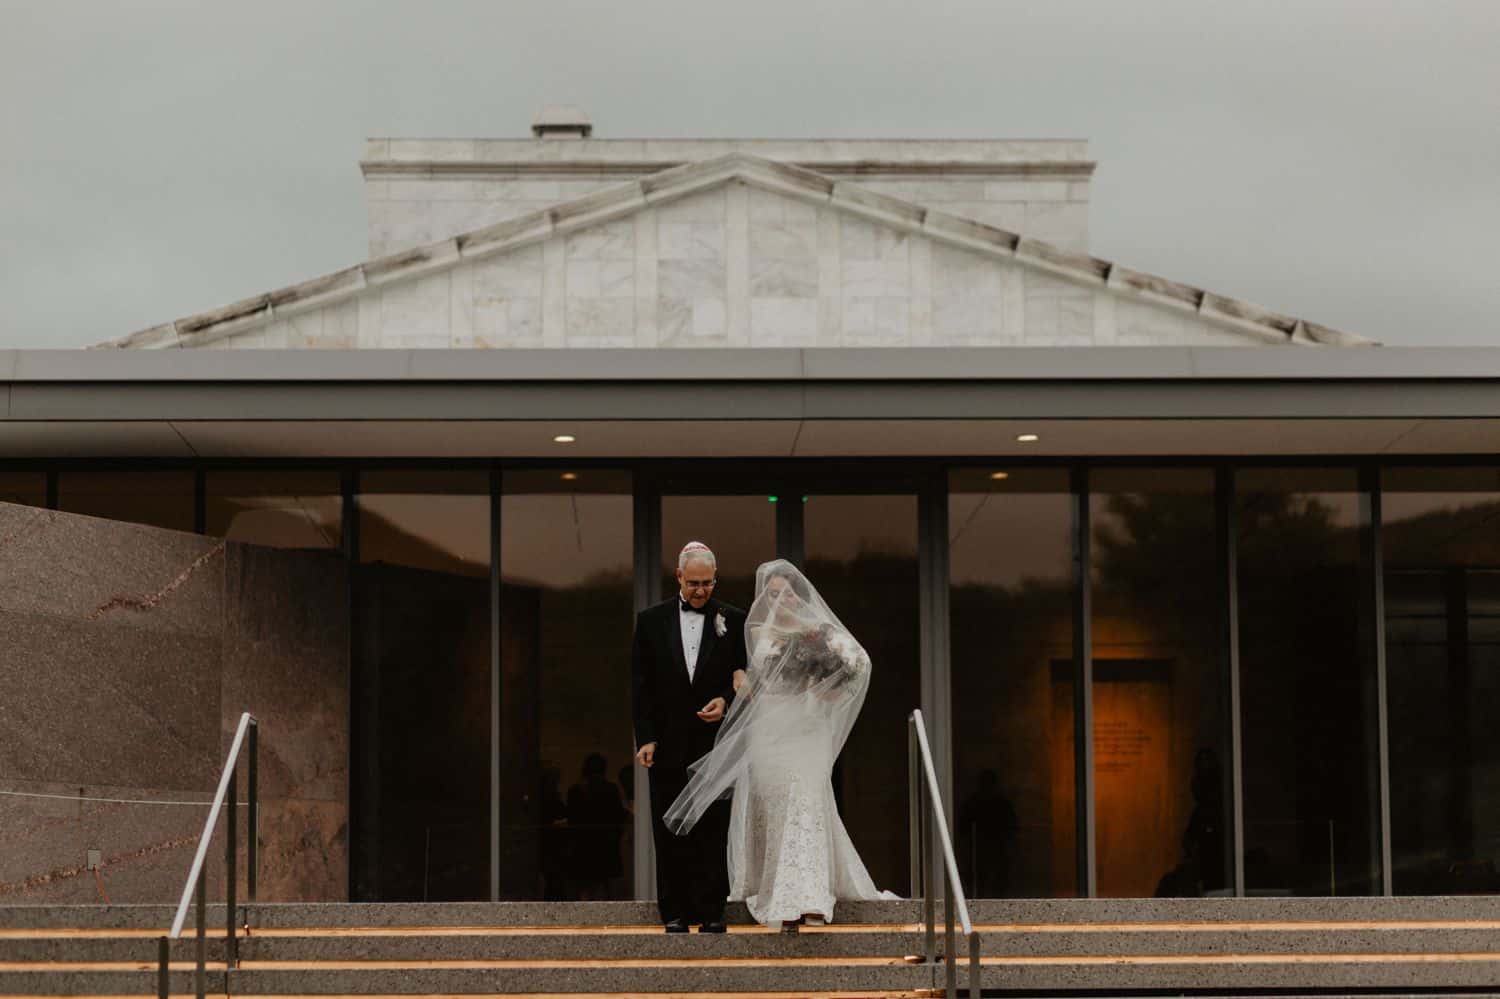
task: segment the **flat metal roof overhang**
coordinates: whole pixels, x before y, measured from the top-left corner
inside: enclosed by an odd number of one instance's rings
[[[700,457],[1453,454],[1500,453],[1500,349],[1270,347],[1218,348],[1179,347],[557,350],[0,351],[0,458],[619,457]],[[563,432],[579,438],[564,451],[551,437]],[[1037,433],[1041,441],[1019,444],[1019,433]]]

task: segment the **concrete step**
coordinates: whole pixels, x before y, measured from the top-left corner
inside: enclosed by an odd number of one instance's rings
[[[1448,921],[1310,921],[1253,923],[1019,924],[982,924],[976,927],[981,936],[981,954],[1000,956],[1179,956],[1235,954],[1248,955],[1304,954],[1309,955],[1352,954],[1393,955],[1441,952],[1474,953],[1500,949],[1500,923]],[[924,945],[919,933],[918,948]]]
[[[1447,996],[1490,999],[1500,994],[1494,990],[1415,991],[1374,989],[1355,992],[1260,990],[1253,992],[1255,999],[1431,999],[1435,996]],[[925,988],[913,990],[860,990],[756,992],[748,994],[754,999],[941,999],[942,989]],[[679,992],[657,994],[621,993],[509,993],[507,999],[634,999],[642,994],[654,999],[724,999],[724,992]],[[427,993],[382,994],[358,993],[364,999],[438,999],[453,999],[451,994]],[[1170,992],[1175,996],[1189,994],[1194,999],[1245,999],[1247,993],[1195,990],[1190,993]],[[1089,992],[1088,999],[1141,999],[1154,996],[1150,993],[1106,991]],[[275,999],[327,999],[314,993],[279,993]],[[141,993],[91,994],[89,999],[126,999]],[[985,988],[986,996],[1009,997],[1011,993]],[[236,994],[235,999],[269,999],[265,996]],[[173,997],[191,997],[192,991],[174,992]],[[967,993],[960,987],[960,996]]]
[[[156,964],[153,960],[150,964],[138,962],[97,963],[78,965],[50,963],[42,965],[0,964],[0,996],[74,996],[155,995],[158,981]],[[195,973],[191,964],[173,961],[168,985],[173,995],[194,995]],[[226,995],[224,968],[220,965],[206,973],[206,987],[209,994]]]
[[[971,901],[971,915],[976,923],[1055,924],[1187,923],[1218,922],[1245,923],[1331,921],[1500,921],[1500,896],[1433,896],[1388,898],[1029,899]],[[250,903],[244,906],[245,918],[256,927],[333,926],[431,926],[660,925],[655,903],[623,902],[318,903]],[[168,905],[0,905],[0,928],[158,928],[170,924],[175,909]],[[837,923],[916,923],[923,917],[920,901],[840,902],[835,912]],[[726,913],[729,923],[751,923],[743,905],[731,904]],[[223,926],[223,905],[207,906],[209,926]]]
[[[711,992],[917,990],[935,985],[932,968],[868,959],[841,959],[833,961],[792,960],[747,962],[727,959],[667,962],[462,962],[416,965],[375,962],[341,965],[324,962],[279,965],[267,962],[246,965],[231,975],[234,993],[338,993],[359,991],[469,993],[575,992],[648,994],[652,993]],[[983,966],[984,989],[1014,993],[1125,990],[1159,993],[1193,990],[1424,990],[1493,989],[1500,980],[1500,953],[1479,955],[1435,954],[1397,962],[1357,955],[1331,955],[1314,959],[1293,955],[1261,956],[1028,959],[987,958]]]
[[[92,962],[149,962],[153,964],[158,960],[158,934],[138,937],[90,936],[11,937],[0,934],[0,968],[10,964],[33,962],[81,963]],[[172,942],[169,959],[174,962],[196,962],[196,942],[189,938]],[[208,961],[224,962],[224,944],[222,935],[217,939],[209,939],[205,948]]]
[[[567,993],[590,994],[675,995],[686,993],[837,992],[841,994],[916,991],[934,986],[933,969],[875,959],[654,961],[248,962],[228,976],[232,995],[433,995]],[[1486,954],[1433,954],[1395,962],[1373,955],[1330,955],[1313,958],[1291,955],[1190,957],[988,958],[984,961],[984,989],[995,994],[1062,993],[1074,992],[1158,995],[1190,991],[1295,994],[1340,990],[1453,994],[1494,989],[1500,978],[1500,953]],[[155,986],[154,968],[101,965],[93,967],[0,968],[3,994],[54,995],[148,994]],[[185,969],[174,974],[174,991],[192,986]],[[223,972],[214,970],[210,987],[222,992]]]
[[[913,990],[864,990],[756,992],[753,999],[933,999],[936,993],[930,989]],[[630,999],[637,993],[511,993],[509,999]],[[661,995],[654,999],[724,999],[723,992],[675,992]],[[400,999],[452,999],[443,994],[401,994]],[[312,994],[278,994],[276,999],[311,999]],[[394,994],[362,994],[365,999],[396,999]],[[266,999],[258,996],[241,995],[235,999]],[[1333,999],[1354,999],[1354,997],[1333,997]],[[113,997],[97,997],[97,999],[113,999]]]
[[[649,904],[627,903],[500,903],[343,905],[254,904],[244,910],[251,934],[240,941],[240,967],[223,971],[223,909],[210,913],[210,988],[239,995],[631,995],[659,997],[732,993],[910,997],[941,983],[942,969],[912,962],[924,945],[915,902],[840,905],[837,924],[788,936],[746,923],[743,910],[729,913],[737,922],[726,935],[664,935]],[[1068,994],[1327,996],[1346,990],[1366,995],[1500,993],[1500,898],[1455,899],[1333,899],[981,901],[974,906],[983,945],[984,988],[995,995]],[[0,995],[153,994],[157,940],[172,913],[167,906],[0,907]],[[195,940],[175,943],[173,990],[190,989]]]
[[[565,928],[550,931],[429,934],[311,936],[302,934],[282,936],[265,934],[290,931],[264,931],[241,944],[241,960],[290,961],[325,960],[547,960],[634,959],[661,960],[868,957],[898,958],[914,953],[922,947],[922,936],[913,930],[865,928],[855,931],[809,931],[793,936],[764,930],[737,927],[722,936],[698,934],[667,935],[659,931],[594,932]]]
[[[454,994],[547,992],[652,994],[690,992],[748,993],[770,991],[911,991],[931,984],[931,970],[883,958],[839,958],[831,959],[791,958],[778,960],[718,958],[691,960],[532,960],[489,962],[250,962],[231,975],[234,992],[277,994],[295,991],[323,994],[371,990],[394,993],[426,992]]]
[[[605,994],[754,993],[774,991],[916,991],[934,985],[934,969],[885,958],[834,957],[571,960],[480,960],[246,961],[228,975],[231,994],[288,995],[601,993]],[[986,957],[983,962],[984,989],[1005,993],[1135,991],[1147,994],[1207,990],[1304,992],[1310,990],[1487,990],[1500,981],[1500,953],[1434,953],[1419,955],[1168,955],[1061,957]],[[0,964],[0,994],[55,995],[150,993],[156,984],[152,962],[10,963]],[[191,987],[189,966],[175,963],[173,990]],[[210,969],[210,987],[223,992],[224,972],[221,964]]]
[[[629,902],[470,902],[466,903],[289,903],[257,903],[245,907],[247,921],[254,927],[281,928],[308,927],[452,926],[527,927],[590,925],[661,927],[655,903]],[[915,923],[922,918],[920,903],[904,901],[840,902],[835,911],[836,924],[888,924]],[[726,906],[726,923],[753,926],[754,921],[742,903]]]
[[[750,994],[754,999],[939,999],[942,989],[925,988],[913,990],[861,990],[757,992]],[[1255,999],[1432,999],[1433,993],[1423,992],[1377,990],[1350,992],[1329,991],[1309,992],[1267,990],[1255,993]],[[507,999],[632,999],[633,993],[513,993]],[[653,996],[650,999],[723,999],[723,992],[675,992]],[[1195,999],[1246,999],[1243,993],[1195,991],[1190,994]],[[1104,992],[1090,993],[1089,999],[1142,999],[1142,993]],[[452,999],[446,995],[413,993],[402,995],[400,999]],[[1471,997],[1493,997],[1500,994],[1494,991],[1463,991],[1450,994]],[[310,994],[279,994],[276,999],[310,999]],[[391,995],[366,995],[364,999],[396,999]],[[985,994],[1000,997],[1008,993],[987,990]],[[237,995],[235,999],[263,999],[263,997]],[[114,997],[96,997],[96,999],[114,999]]]
[[[653,959],[827,957],[891,957],[923,953],[925,941],[919,926],[865,924],[809,929],[793,937],[759,927],[735,926],[724,936],[698,934],[668,935],[653,927],[415,927],[257,928],[239,941],[241,959],[282,961],[575,959],[629,957]],[[1386,923],[1177,923],[1074,926],[1063,924],[980,924],[982,954],[993,956],[1213,955],[1482,953],[1497,948],[1500,924],[1394,921]],[[45,961],[154,961],[159,930],[26,930],[0,930],[0,962]],[[192,960],[196,953],[193,939],[175,941],[174,960]],[[207,950],[210,960],[223,960],[223,930],[209,936]]]

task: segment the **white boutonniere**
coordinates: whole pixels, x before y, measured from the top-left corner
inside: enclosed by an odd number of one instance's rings
[[[722,638],[727,632],[727,625],[722,611],[715,614],[714,627],[716,636]]]

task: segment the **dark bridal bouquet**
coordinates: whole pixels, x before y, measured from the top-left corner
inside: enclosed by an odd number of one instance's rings
[[[798,673],[810,684],[832,680],[834,686],[841,686],[852,677],[844,657],[831,644],[831,629],[825,624],[814,629],[796,634],[793,638],[789,652],[789,661],[796,664]]]

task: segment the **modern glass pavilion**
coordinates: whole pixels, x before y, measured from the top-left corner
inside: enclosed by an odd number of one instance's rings
[[[705,539],[720,552],[723,597],[745,603],[756,563],[780,554],[801,562],[873,653],[878,678],[837,778],[847,822],[877,877],[900,891],[905,879],[903,717],[920,705],[933,725],[970,892],[985,896],[1452,893],[1493,891],[1499,808],[1493,711],[1496,565],[1500,565],[1500,466],[1494,458],[1500,355],[1486,349],[952,348],[870,350],[478,351],[14,352],[0,355],[6,401],[0,501],[274,548],[320,552],[332,599],[297,612],[347,639],[344,675],[320,679],[340,714],[282,754],[318,757],[340,775],[350,898],[627,897],[650,886],[648,842],[625,812],[583,814],[567,800],[586,757],[599,752],[626,800],[633,793],[626,658],[632,612],[667,593],[669,560],[685,539]],[[5,674],[20,721],[36,720],[20,687],[86,689],[67,660],[30,673],[19,652]],[[572,851],[616,849],[620,867],[585,885],[567,876]],[[42,619],[7,614],[18,636]]]

